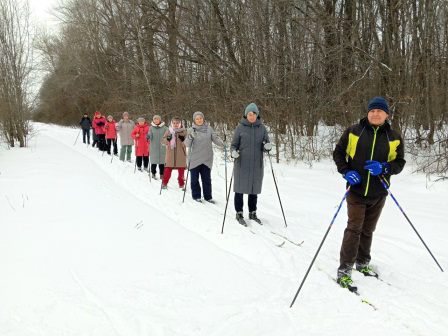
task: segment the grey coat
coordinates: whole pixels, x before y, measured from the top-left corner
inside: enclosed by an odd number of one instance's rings
[[[213,164],[213,153],[212,142],[216,145],[222,147],[224,144],[222,140],[209,124],[204,121],[204,125],[198,126],[194,124],[192,128],[189,128],[188,133],[189,135],[194,132],[196,134],[193,140],[188,136],[184,143],[188,147],[193,147],[193,151],[189,152],[190,158],[188,159],[190,163],[190,169],[193,169],[202,164],[204,164],[211,169]]]
[[[165,164],[166,152],[166,146],[163,146],[161,142],[163,136],[168,128],[163,121],[162,123],[158,125],[151,123],[149,132],[150,140],[150,160],[151,164]]]
[[[234,192],[244,194],[261,194],[264,171],[263,150],[264,143],[269,142],[268,132],[259,118],[252,125],[247,119],[243,117],[240,124],[236,127],[231,144],[231,151],[239,151],[240,156],[234,161]]]
[[[117,127],[118,132],[120,136],[120,142],[121,146],[129,145],[133,145],[134,144],[134,140],[131,136],[131,132],[132,132],[135,126],[135,125],[134,121],[130,120],[126,121],[122,119],[118,122]]]

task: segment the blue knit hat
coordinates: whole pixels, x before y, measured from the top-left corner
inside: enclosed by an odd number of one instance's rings
[[[256,113],[257,117],[259,116],[259,111],[257,105],[255,103],[251,103],[246,107],[245,111],[245,115],[246,117],[249,112],[253,112]]]
[[[373,109],[380,109],[389,114],[389,109],[387,101],[383,98],[379,97],[376,97],[370,101],[368,105],[368,112]]]

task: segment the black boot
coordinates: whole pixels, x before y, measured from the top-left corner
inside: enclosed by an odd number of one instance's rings
[[[258,224],[262,225],[262,224],[261,220],[257,217],[256,212],[257,211],[253,211],[249,213],[249,219],[252,220],[256,221]]]
[[[240,224],[246,227],[247,227],[247,223],[245,221],[243,216],[243,212],[237,212],[236,214],[236,218],[239,223]]]

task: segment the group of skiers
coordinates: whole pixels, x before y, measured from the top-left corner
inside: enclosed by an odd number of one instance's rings
[[[387,120],[389,116],[389,107],[385,99],[376,97],[368,103],[367,116],[345,130],[335,148],[333,157],[339,171],[350,189],[347,196],[348,222],[344,234],[340,255],[340,265],[337,272],[337,281],[344,289],[352,286],[351,272],[353,268],[367,276],[377,276],[370,268],[372,237],[388,193],[377,176],[381,175],[390,185],[390,176],[401,172],[405,164],[404,155],[404,144],[400,135],[391,128]],[[156,179],[157,165],[162,183],[162,188],[166,190],[173,169],[178,171],[178,186],[184,188],[184,174],[187,166],[191,175],[191,185],[192,198],[198,202],[202,202],[202,196],[206,202],[215,203],[212,196],[211,170],[213,163],[213,152],[212,143],[219,147],[225,148],[226,144],[207,122],[203,112],[194,112],[192,127],[186,130],[179,117],[173,117],[167,127],[159,115],[155,115],[150,126],[144,118],[138,118],[136,125],[130,118],[127,112],[123,112],[123,118],[117,124],[110,115],[107,119],[97,111],[92,123],[86,113],[80,123],[83,130],[83,141],[90,144],[89,131],[93,126],[93,146],[98,145],[99,150],[106,151],[111,155],[111,147],[117,155],[117,130],[121,141],[120,160],[131,161],[132,146],[135,145],[136,164],[139,171],[151,169],[152,178]],[[261,224],[261,220],[257,216],[257,204],[258,196],[261,192],[264,172],[264,153],[269,153],[272,148],[267,130],[263,122],[256,104],[250,103],[246,108],[239,124],[235,129],[230,146],[230,155],[234,160],[234,204],[237,222],[247,227],[243,214],[243,195],[248,194],[249,219]]]

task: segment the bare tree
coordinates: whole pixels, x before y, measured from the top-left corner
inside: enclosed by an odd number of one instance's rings
[[[30,75],[32,68],[32,39],[30,27],[30,13],[27,1],[3,0],[0,3],[0,76],[2,80],[0,82],[0,127],[10,147],[14,147],[17,140],[20,147],[26,146],[26,137],[28,133],[29,107],[28,96]]]

